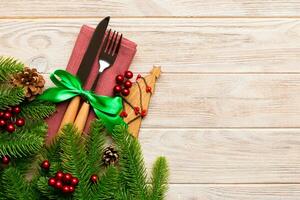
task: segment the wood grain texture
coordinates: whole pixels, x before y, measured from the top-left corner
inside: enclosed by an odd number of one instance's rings
[[[111,27],[121,32],[128,38],[138,43],[138,50],[131,69],[140,72],[148,72],[150,67],[154,64],[160,64],[163,68],[163,72],[190,73],[300,73],[300,19],[197,19],[193,18],[175,19],[146,19],[111,18]],[[28,64],[38,67],[42,72],[49,72],[66,66],[79,30],[82,24],[96,25],[100,18],[95,19],[47,19],[25,20],[0,20],[0,54],[14,56],[23,60]]]
[[[170,167],[171,174],[170,183],[186,183],[201,184],[215,183],[220,184],[245,183],[300,183],[300,129],[206,129],[147,129],[143,128],[140,133],[139,139],[142,145],[148,169],[150,169],[156,157],[162,155],[167,157]]]
[[[299,16],[300,6],[300,2],[296,0],[288,0],[284,1],[280,0],[241,0],[237,1],[233,0],[220,0],[216,1],[198,0],[124,0],[120,1],[116,0],[84,0],[74,0],[70,1],[64,0],[45,0],[41,1],[37,0],[11,0],[3,2],[0,8],[1,17],[66,17],[101,16],[111,15],[116,16],[137,16],[141,17],[158,16],[213,16],[295,16]]]
[[[177,184],[175,185],[171,184],[167,198],[167,200],[299,200],[300,192],[300,186],[297,184],[271,184],[233,185],[224,185],[216,184],[218,185],[210,184],[206,185],[196,184]]]
[[[300,89],[300,74],[202,74],[163,74],[157,82],[155,94],[151,100],[148,116],[143,121],[142,127],[170,128],[212,128],[210,127],[221,128],[227,127],[236,128],[267,128],[271,127],[284,128],[296,128],[300,127],[300,97],[299,93]],[[51,84],[49,78],[46,74],[47,84]]]

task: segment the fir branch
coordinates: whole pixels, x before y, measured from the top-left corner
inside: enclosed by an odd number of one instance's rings
[[[25,102],[21,105],[22,109],[21,113],[20,113],[23,117],[28,118],[35,120],[43,119],[50,116],[51,114],[55,112],[56,108],[54,104],[49,102],[35,100],[31,102]]]
[[[103,154],[105,142],[105,133],[104,135],[105,130],[104,126],[100,120],[96,120],[92,122],[88,136],[87,140],[87,144],[86,147],[89,160],[90,171],[93,173],[98,174],[100,171],[102,163],[101,159]]]
[[[61,137],[61,156],[63,171],[69,172],[80,180],[79,184],[74,194],[75,197],[79,199],[88,199],[90,196],[90,192],[88,184],[91,173],[89,170],[88,162],[88,158],[85,150],[85,142],[83,137],[80,136],[82,135],[76,131],[78,130],[69,124],[63,128]]]
[[[24,157],[28,155],[30,155],[39,151],[42,147],[44,143],[44,138],[47,131],[46,125],[44,122],[40,122],[35,124],[31,123],[28,122],[24,127],[20,128],[19,128],[13,133],[9,133],[5,132],[0,134],[0,156],[9,155],[7,156],[14,157]]]
[[[93,195],[91,199],[103,200],[112,199],[116,199],[115,197],[119,188],[118,181],[118,170],[115,168],[117,167],[109,166],[106,170],[106,171],[102,176],[99,182],[91,187],[92,189],[92,193]]]
[[[36,186],[41,195],[41,199],[45,199],[54,200],[65,199],[59,195],[59,192],[52,187],[48,186],[48,178],[46,177],[40,177],[37,181]]]
[[[0,82],[4,82],[9,80],[13,74],[17,73],[23,70],[24,66],[24,64],[17,60],[13,58],[9,57],[5,57],[1,56],[0,59]]]
[[[138,199],[144,200],[148,199],[149,188],[146,182],[146,171],[141,149],[140,145],[137,139],[132,137],[128,130],[125,126],[120,125],[115,128],[112,134],[112,136],[116,143],[119,149],[120,157],[119,163],[121,172],[120,171],[120,176],[122,185],[128,192],[132,194]]]
[[[169,172],[166,159],[163,157],[159,157],[156,161],[152,170],[151,187],[151,194],[150,199],[153,200],[163,200],[167,191],[168,187],[167,188],[168,178]]]
[[[9,199],[13,199],[17,200],[22,199],[29,199],[33,200],[38,199],[38,196],[31,187],[29,183],[21,173],[15,168],[11,167],[3,171],[3,173],[1,182],[1,186],[4,191],[5,196]]]
[[[0,84],[0,110],[7,108],[11,106],[17,105],[23,101],[24,99],[24,89],[19,87],[13,87],[12,85],[8,84]]]

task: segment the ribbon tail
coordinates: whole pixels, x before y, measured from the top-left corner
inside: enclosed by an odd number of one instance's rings
[[[94,108],[94,111],[97,117],[101,119],[104,125],[109,132],[112,132],[116,125],[123,125],[127,126],[127,125],[122,118],[118,115],[114,115],[114,116],[106,114]]]

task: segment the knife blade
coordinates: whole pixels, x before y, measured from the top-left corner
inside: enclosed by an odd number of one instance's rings
[[[108,17],[105,17],[97,26],[93,34],[87,49],[84,55],[78,70],[77,75],[83,84],[85,83],[87,79],[92,67],[103,39],[110,19],[109,15]]]
[[[86,81],[91,70],[94,62],[95,60],[105,34],[110,18],[109,16],[103,19],[97,26],[93,34],[89,44],[81,62],[79,69],[77,73],[78,78],[80,79],[83,85]],[[74,122],[79,108],[81,97],[77,96],[70,101],[60,125],[58,132],[61,132],[61,130],[66,124]]]

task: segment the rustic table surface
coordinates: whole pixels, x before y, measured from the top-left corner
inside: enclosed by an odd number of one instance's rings
[[[119,31],[138,44],[138,51],[131,68],[135,72],[147,73],[153,64],[161,64],[163,73],[157,84],[156,93],[152,100],[148,118],[143,123],[140,138],[148,168],[158,155],[165,155],[169,161],[171,172],[168,200],[184,199],[215,200],[300,200],[300,19],[300,0],[294,0],[122,0],[1,0],[0,9],[0,54],[14,56],[37,68],[46,74],[58,68],[65,68],[77,35],[82,24],[95,26],[100,19],[107,15],[112,16],[111,27]]]

